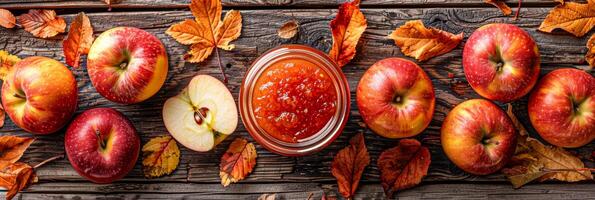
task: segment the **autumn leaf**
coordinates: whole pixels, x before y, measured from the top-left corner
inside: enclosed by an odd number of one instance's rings
[[[6,51],[2,50],[0,50],[0,79],[2,79],[3,80],[8,73],[12,66],[21,60],[21,59],[16,56],[11,54]]]
[[[80,60],[80,56],[88,54],[91,45],[94,39],[93,36],[93,29],[90,22],[89,18],[82,12],[76,16],[74,20],[71,24],[68,34],[66,38],[63,42],[63,49],[65,57],[66,63],[71,66],[75,68],[79,67]]]
[[[33,169],[30,165],[23,163],[18,162],[5,167],[0,170],[0,187],[7,188],[6,199],[11,199],[20,191],[26,188],[32,184],[32,183],[37,182],[37,178],[35,173]]]
[[[581,160],[562,148],[558,147],[547,146],[539,141],[528,136],[526,130],[512,112],[512,107],[509,103],[507,113],[521,134],[516,149],[515,154],[511,159],[507,165],[502,171],[513,185],[514,188],[519,188],[528,183],[534,181],[556,180],[570,182],[574,182],[584,180],[593,180],[592,172],[585,170],[585,165]]]
[[[162,176],[167,174],[171,174],[177,167],[179,163],[180,157],[180,151],[175,140],[169,135],[164,135],[157,137],[153,138],[146,143],[142,148],[143,156],[143,160],[142,164],[145,177],[150,178],[154,178]]]
[[[401,139],[396,147],[388,149],[381,153],[380,157],[378,159],[378,166],[380,173],[381,183],[388,198],[392,198],[394,192],[410,188],[415,186],[421,182],[422,178],[426,176],[431,161],[430,158],[430,153],[427,147],[423,147],[420,142],[414,139]]]
[[[7,28],[13,28],[16,24],[16,19],[15,17],[9,10],[3,9],[0,8],[0,26]]]
[[[251,173],[256,163],[257,154],[254,146],[252,143],[248,143],[247,140],[240,138],[236,138],[230,145],[228,149],[221,158],[220,169],[220,173],[221,183],[223,186],[227,186],[231,183],[237,182],[243,179],[250,173]]]
[[[333,160],[331,170],[332,168],[332,174],[337,180],[339,191],[344,198],[352,198],[358,187],[361,177],[366,166],[368,166],[370,162],[370,157],[365,144],[363,133],[359,133],[350,140],[350,145],[339,151]]]
[[[593,69],[595,66],[595,34],[593,34],[588,41],[586,47],[587,45],[588,50],[585,56],[585,60],[589,63],[590,69]]]
[[[291,20],[286,23],[278,29],[278,36],[282,38],[287,39],[294,37],[297,33],[298,31],[299,25],[296,20]]]
[[[589,0],[586,4],[577,3],[573,2],[569,2],[559,5],[552,9],[541,24],[538,30],[549,33],[556,29],[562,29],[572,34],[577,37],[581,37],[591,30],[595,25],[595,0]]]
[[[511,9],[504,1],[500,0],[484,0],[484,2],[489,4],[493,5],[499,9],[500,9],[504,16],[508,16],[512,14],[512,10]]]
[[[56,35],[65,31],[66,25],[64,18],[60,17],[56,15],[55,11],[51,10],[39,10],[33,9],[26,13],[21,15],[17,17],[17,18],[26,31],[32,34],[37,37],[43,38],[47,38],[52,37]]]
[[[342,4],[339,8],[338,15],[330,22],[330,26],[332,34],[333,42],[332,46],[328,54],[330,58],[336,62],[338,66],[342,67],[355,57],[357,43],[367,26],[367,22],[363,14],[359,8],[359,0]]]
[[[527,136],[528,134],[528,132],[524,127],[513,112],[513,107],[509,102],[507,105],[507,112],[506,110],[507,115],[508,115],[513,123],[513,124],[518,131],[519,135],[523,136]]]
[[[257,200],[275,200],[276,198],[276,194],[261,194],[263,195],[259,196]]]
[[[19,160],[25,151],[35,139],[27,137],[10,136],[0,136],[0,170],[15,162]]]
[[[451,33],[433,28],[426,28],[421,20],[413,20],[415,21],[410,21],[393,31],[388,37],[394,40],[395,44],[399,47],[404,54],[408,56],[413,57],[420,61],[424,61],[433,57],[444,54],[457,47],[463,38],[463,33],[455,35]]]
[[[224,77],[224,82],[228,82],[224,71],[219,54],[218,48],[228,51],[234,49],[234,45],[228,44],[239,37],[241,33],[242,23],[242,18],[240,12],[232,10],[227,13],[222,21],[220,21],[222,9],[220,0],[192,0],[189,6],[191,11],[195,18],[194,20],[187,19],[179,23],[173,25],[165,32],[182,44],[191,45],[190,50],[184,57],[188,62],[195,63],[204,61],[215,50],[220,69]]]

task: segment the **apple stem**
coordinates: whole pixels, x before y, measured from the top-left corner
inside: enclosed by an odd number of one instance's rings
[[[26,97],[23,95],[19,93],[14,93],[14,95],[12,96],[19,98],[25,99]]]
[[[105,149],[106,145],[106,144],[102,137],[101,138],[101,134],[99,130],[96,130],[96,135],[100,142],[100,145],[102,149]]]
[[[54,156],[43,161],[33,167],[34,169],[38,169],[37,168],[42,166],[47,163],[53,161],[57,159],[63,158],[64,156],[63,154],[59,154],[61,155]]]
[[[218,48],[215,48],[215,53],[218,60],[219,67],[222,73],[224,80],[222,81],[226,84],[228,83],[228,79],[225,73],[225,69],[223,68],[219,52]]]

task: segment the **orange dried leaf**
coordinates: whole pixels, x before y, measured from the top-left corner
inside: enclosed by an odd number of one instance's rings
[[[576,3],[574,2],[570,2],[559,5],[552,9],[541,24],[538,30],[549,33],[556,29],[562,29],[572,34],[577,37],[581,37],[591,30],[595,25],[595,0],[588,0],[587,4]]]
[[[242,18],[239,11],[233,10],[227,12],[224,18],[223,23],[220,23],[218,28],[216,29],[215,34],[217,42],[216,45],[220,48],[228,51],[234,49],[236,45],[229,45],[230,42],[236,39],[240,36],[242,25],[241,27],[242,22]]]
[[[504,16],[508,16],[512,14],[512,10],[511,9],[504,1],[498,0],[484,0],[484,2],[489,4],[493,5],[499,9],[500,9]]]
[[[60,17],[56,15],[55,11],[51,10],[40,10],[32,9],[27,13],[21,15],[17,17],[20,23],[28,33],[29,32],[37,37],[43,38],[47,38],[52,37],[60,33],[65,32],[66,24],[64,18]]]
[[[299,26],[299,25],[296,20],[292,20],[286,23],[278,29],[278,36],[284,39],[288,39],[293,37],[297,34]]]
[[[427,147],[423,147],[420,142],[414,139],[402,139],[396,147],[383,151],[378,159],[378,166],[380,173],[381,183],[388,198],[392,198],[394,192],[410,188],[416,186],[421,182],[422,178],[426,176],[431,161],[430,158],[430,153]]]
[[[331,21],[330,25],[332,34],[333,42],[331,49],[328,54],[331,59],[332,59],[341,67],[347,64],[355,56],[357,43],[367,26],[367,22],[363,14],[359,8],[359,1],[345,3],[340,6],[338,13],[335,18]]]
[[[590,69],[593,69],[595,66],[595,34],[591,36],[587,43],[587,46],[588,50],[585,56],[585,60],[589,63]]]
[[[370,162],[370,157],[365,144],[363,134],[359,133],[350,140],[350,145],[339,151],[339,152],[334,158],[332,164],[332,174],[337,180],[339,191],[344,198],[352,198],[358,187],[362,175],[365,168]]]
[[[154,178],[162,176],[167,174],[171,174],[177,167],[179,163],[180,157],[180,151],[175,140],[169,135],[165,135],[163,136],[155,137],[148,141],[142,148],[143,156],[143,160],[142,164],[145,177],[150,178]]]
[[[236,138],[230,145],[228,149],[225,153],[221,158],[220,169],[220,173],[221,183],[223,186],[227,186],[231,183],[237,182],[243,179],[250,173],[251,173],[256,163],[257,154],[254,146],[252,143],[248,143],[247,140],[240,138]]]
[[[555,0],[553,1],[557,2],[561,4],[564,4],[566,2],[563,0]]]
[[[15,64],[21,60],[21,59],[16,56],[11,54],[6,51],[2,50],[0,50],[0,79],[2,79],[2,81],[14,64]]]
[[[21,190],[25,189],[33,183],[37,181],[36,175],[32,167],[24,163],[17,162],[19,163],[10,164],[10,165],[0,170],[0,187],[4,187],[7,191],[6,195],[6,199],[11,199]]]
[[[80,60],[80,56],[88,54],[91,45],[94,39],[93,36],[93,30],[89,18],[85,14],[81,12],[75,18],[71,24],[68,34],[66,38],[63,42],[63,49],[67,64],[75,68],[79,67]]]
[[[439,55],[447,53],[456,48],[463,38],[463,33],[455,35],[451,33],[433,28],[426,28],[421,20],[413,20],[415,21],[410,21],[393,31],[388,37],[394,40],[395,43],[405,55],[415,58],[420,61],[424,61]]]
[[[16,19],[15,17],[9,10],[3,9],[0,8],[0,26],[7,28],[13,28],[16,24]]]
[[[14,163],[20,159],[25,151],[35,139],[27,137],[7,136],[0,136],[0,169],[2,169],[13,163]]]

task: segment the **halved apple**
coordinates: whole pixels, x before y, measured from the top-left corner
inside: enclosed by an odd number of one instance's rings
[[[222,141],[236,129],[238,121],[237,108],[232,95],[225,85],[217,79],[208,75],[196,75],[190,82],[188,86],[179,95],[169,98],[165,103],[163,109],[163,118],[165,126],[172,136],[179,142],[186,147],[193,150],[202,152],[211,150]]]

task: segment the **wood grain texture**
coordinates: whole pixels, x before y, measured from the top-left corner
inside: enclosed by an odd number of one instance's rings
[[[523,8],[520,21],[502,16],[499,10],[490,8],[407,8],[403,9],[362,9],[368,21],[368,28],[362,37],[355,59],[343,68],[351,89],[352,101],[352,111],[343,135],[326,149],[314,155],[294,158],[275,155],[256,145],[259,157],[254,172],[239,184],[226,189],[219,185],[218,160],[234,137],[244,137],[252,141],[240,122],[236,132],[211,152],[201,153],[191,151],[181,146],[181,159],[179,167],[172,175],[156,179],[144,179],[139,161],[134,170],[119,183],[107,185],[95,185],[88,183],[73,170],[66,159],[50,163],[37,171],[42,184],[34,186],[20,197],[24,199],[59,198],[94,198],[96,193],[107,199],[114,198],[211,198],[197,195],[206,194],[224,199],[251,198],[268,191],[281,192],[289,199],[304,199],[303,195],[315,190],[320,195],[320,188],[336,191],[333,178],[330,174],[330,167],[333,156],[348,143],[348,139],[358,132],[365,132],[366,141],[372,160],[371,165],[366,169],[362,179],[367,184],[361,191],[361,198],[383,197],[381,187],[375,184],[379,178],[376,162],[380,152],[397,144],[397,140],[383,138],[358,125],[361,120],[355,101],[355,89],[360,78],[368,67],[380,59],[394,56],[404,57],[394,43],[386,37],[393,29],[412,19],[421,19],[428,25],[455,33],[464,32],[466,38],[479,26],[491,23],[513,23],[524,29],[532,35],[538,44],[542,55],[542,75],[557,68],[586,66],[583,57],[586,51],[585,43],[593,31],[582,38],[577,38],[565,33],[546,34],[535,31],[550,8]],[[430,148],[432,159],[429,174],[424,180],[424,186],[403,192],[409,198],[441,198],[441,194],[452,193],[453,199],[478,197],[483,198],[513,197],[538,199],[542,193],[553,193],[553,198],[564,197],[564,193],[576,190],[576,197],[595,196],[592,185],[571,185],[564,187],[553,185],[536,185],[517,190],[511,190],[503,175],[475,176],[463,172],[452,164],[445,156],[440,145],[439,129],[445,116],[452,107],[467,99],[479,97],[466,82],[461,64],[462,44],[451,52],[419,64],[432,79],[437,97],[435,115],[428,129],[417,137]],[[78,81],[79,95],[79,108],[77,113],[93,107],[112,107],[124,113],[134,124],[141,136],[143,145],[151,137],[167,133],[161,118],[161,107],[166,99],[177,94],[196,74],[208,74],[221,78],[214,55],[199,64],[185,63],[182,57],[189,47],[180,44],[164,33],[169,26],[192,16],[188,11],[152,11],[148,12],[109,12],[88,13],[96,35],[110,28],[118,26],[132,26],[141,28],[155,34],[167,47],[170,66],[166,83],[156,95],[144,102],[133,105],[121,105],[110,102],[98,94],[91,84],[86,72],[86,63],[84,59],[81,68],[73,70]],[[222,61],[230,78],[228,86],[236,100],[244,73],[256,57],[267,50],[282,44],[303,44],[312,46],[326,52],[332,44],[329,22],[334,16],[336,9],[296,9],[292,10],[241,10],[244,21],[241,38],[234,42],[236,49],[222,52]],[[65,34],[49,39],[39,39],[20,29],[0,29],[0,48],[17,55],[21,58],[34,55],[45,56],[64,62],[61,42]],[[47,136],[39,136],[24,157],[24,161],[34,164],[54,155],[63,153],[63,131]],[[297,20],[300,24],[298,36],[290,39],[282,39],[277,36],[277,28],[292,19]],[[537,135],[530,126],[526,111],[526,98],[514,103],[519,119],[531,130],[532,137]],[[187,193],[140,194],[154,187],[168,187],[189,188]],[[8,118],[0,134],[31,135],[16,127]],[[570,150],[587,157],[595,148],[595,144],[591,143],[585,147]],[[259,192],[243,193],[242,187],[259,187]],[[492,194],[488,191],[492,187],[500,188],[502,193]],[[277,184],[253,186],[249,183],[281,183]],[[63,15],[69,24],[75,15]],[[587,166],[594,167],[594,162],[587,162]],[[454,79],[448,78],[449,72],[454,74]],[[188,182],[201,184],[175,184]],[[469,185],[461,183],[478,183],[478,185]],[[462,184],[441,184],[454,182]],[[139,194],[129,194],[136,190]]]

